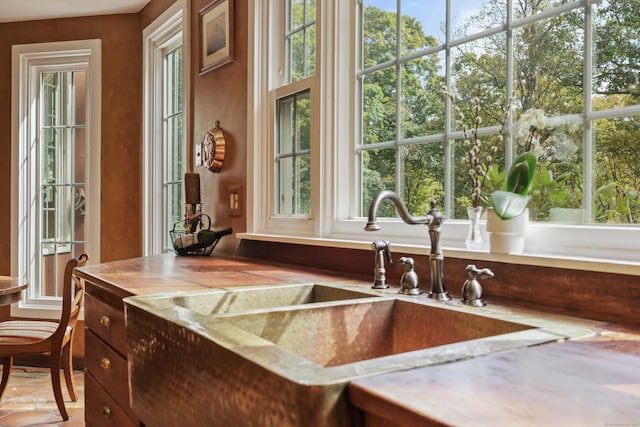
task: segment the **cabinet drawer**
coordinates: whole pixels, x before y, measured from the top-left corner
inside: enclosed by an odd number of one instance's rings
[[[85,299],[85,317],[86,327],[92,331],[124,356],[126,355],[126,328],[124,316],[124,311],[106,303],[95,297],[90,294],[86,294]]]
[[[127,361],[90,331],[88,331],[85,338],[85,346],[90,349],[85,359],[86,370],[91,373],[94,377],[122,408],[128,409],[130,405],[128,381]]]
[[[98,383],[91,373],[86,373],[85,378],[85,394],[91,398],[85,399],[85,421],[87,427],[134,427],[139,424],[131,419],[127,414],[109,395]]]

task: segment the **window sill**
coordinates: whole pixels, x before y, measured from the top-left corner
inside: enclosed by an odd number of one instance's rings
[[[481,261],[498,262],[510,264],[537,266],[609,273],[632,275],[640,276],[640,262],[624,261],[602,258],[575,257],[551,255],[547,256],[543,255],[526,253],[520,254],[497,254],[484,250],[473,251],[460,248],[443,247],[445,257],[465,259],[472,261]],[[271,234],[245,233],[237,233],[239,239],[327,247],[366,250],[370,250],[370,242],[354,240],[290,236]],[[429,245],[416,245],[393,243],[393,252],[412,255],[429,253]]]

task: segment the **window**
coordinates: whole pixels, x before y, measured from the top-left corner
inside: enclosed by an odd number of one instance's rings
[[[14,129],[14,141],[12,145],[13,208],[14,239],[12,273],[27,280],[29,284],[25,297],[16,308],[14,315],[42,317],[57,317],[62,294],[64,267],[67,261],[85,252],[89,252],[93,260],[99,262],[99,213],[100,187],[99,183],[100,125],[100,41],[81,41],[79,42],[55,43],[13,46]]]
[[[320,62],[318,55],[320,45],[317,29],[316,12],[321,6],[312,0],[279,0],[271,2],[253,2],[250,12],[259,22],[268,37],[258,37],[255,42],[255,53],[260,56],[260,68],[265,67],[269,69],[268,73],[254,72],[255,84],[262,87],[261,96],[255,101],[260,105],[253,120],[260,124],[247,130],[266,138],[253,154],[255,162],[249,168],[259,182],[259,191],[247,191],[255,200],[249,203],[251,210],[255,206],[264,214],[248,220],[257,222],[256,228],[273,233],[293,233],[299,235],[311,236],[318,233],[317,227],[323,204],[320,199],[323,195],[322,188],[312,184],[320,179],[323,154],[321,150],[321,132],[319,128],[320,109],[322,104],[319,92],[318,66]],[[274,11],[273,20],[269,21],[269,10]]]
[[[635,64],[640,38],[634,0],[614,2],[605,0],[528,2],[517,0],[437,0],[427,8],[407,0],[360,0],[352,2],[326,1],[316,6],[315,87],[311,88],[310,212],[307,228],[296,228],[292,219],[274,226],[278,211],[258,196],[249,226],[252,231],[329,239],[372,239],[361,231],[370,200],[382,189],[396,190],[412,213],[423,215],[434,198],[447,218],[443,234],[443,246],[462,248],[466,229],[466,208],[472,193],[463,126],[457,120],[456,105],[464,115],[463,125],[476,132],[486,148],[497,146],[492,158],[494,168],[484,181],[484,197],[500,186],[504,171],[529,142],[533,144],[541,160],[529,205],[532,222],[527,247],[534,253],[636,260],[634,238],[640,213],[639,159],[640,82]],[[251,117],[258,126],[252,136],[255,150],[248,166],[256,187],[277,198],[278,188],[263,185],[273,171],[259,164],[258,158],[279,162],[278,153],[265,151],[265,147],[278,146],[282,127],[290,128],[293,122],[268,112],[283,110],[275,100],[293,95],[267,96],[287,70],[286,56],[269,50],[288,34],[287,5],[275,0],[255,7],[253,57],[255,69],[269,70],[268,77],[255,77],[248,83],[258,111]],[[393,207],[384,205],[381,214],[390,218],[382,228],[398,242],[426,244],[426,236],[415,237],[415,230],[395,220]],[[543,121],[533,130],[525,118],[543,114]],[[454,95],[455,106],[443,92],[443,85]],[[293,172],[286,174],[285,181],[295,180]],[[316,152],[313,138],[319,138]]]
[[[187,167],[186,146],[186,131],[184,126],[185,108],[185,80],[188,49],[183,42],[184,26],[184,2],[178,1],[143,32],[144,46],[145,91],[144,100],[145,119],[143,140],[144,148],[144,255],[173,251],[173,246],[169,233],[175,223],[182,219],[183,211],[183,177]]]
[[[308,215],[310,211],[310,122],[309,112],[310,96],[309,91],[305,91],[277,100],[278,134],[277,139],[276,162],[276,181],[278,185],[276,189],[276,213],[282,215]]]

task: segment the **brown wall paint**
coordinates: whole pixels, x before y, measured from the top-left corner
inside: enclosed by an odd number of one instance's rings
[[[173,4],[173,0],[153,0],[137,14],[126,14],[10,23],[0,24],[0,109],[6,113],[0,114],[0,184],[0,211],[0,235],[9,236],[11,223],[11,45],[18,44],[87,39],[102,39],[102,63],[101,234],[101,261],[104,262],[140,256],[142,252],[141,130],[142,126],[142,30]],[[227,153],[222,170],[216,175],[202,167],[195,169],[201,176],[203,210],[212,217],[214,229],[233,227],[235,232],[246,231],[245,208],[240,217],[229,217],[227,187],[234,185],[246,188],[247,82],[247,25],[248,13],[246,1],[235,0],[235,56],[233,62],[199,76],[199,10],[209,4],[209,0],[192,0],[191,5],[191,30],[189,35],[192,44],[191,115],[186,122],[192,126],[192,140],[188,141],[189,146],[201,141],[205,134],[218,120],[225,133]],[[11,239],[0,239],[0,274],[10,274]],[[239,243],[231,235],[221,241],[216,250],[232,254]]]
[[[199,27],[200,17],[198,12],[209,4],[210,0],[193,0],[191,20],[192,54],[192,95],[193,143],[201,142],[206,132],[219,121],[225,135],[225,160],[219,173],[213,173],[203,167],[194,168],[201,175],[201,189],[204,212],[211,216],[213,229],[233,228],[234,233],[246,231],[245,205],[247,140],[247,64],[248,10],[246,0],[235,0],[234,39],[235,53],[233,62],[199,76],[200,31]],[[228,211],[228,187],[240,184],[242,188],[241,195],[241,217],[230,217]],[[239,242],[232,236],[227,236],[221,240],[216,248],[217,252],[233,254]]]

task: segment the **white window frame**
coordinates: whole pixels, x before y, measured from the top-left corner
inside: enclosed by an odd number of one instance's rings
[[[39,85],[37,68],[49,64],[71,64],[75,68],[80,66],[87,71],[87,88],[86,101],[89,106],[87,120],[86,174],[87,178],[86,197],[86,250],[94,263],[100,263],[100,206],[101,98],[101,40],[90,40],[16,45],[12,46],[12,133],[11,238],[11,275],[27,281],[29,285],[22,300],[11,306],[11,316],[51,319],[60,318],[61,297],[38,296],[38,279],[40,275],[39,269],[28,260],[33,259],[39,240],[36,213],[31,212],[29,201],[35,190],[33,186],[36,179],[37,154],[30,152],[33,142],[38,138],[36,125],[39,106],[34,100],[37,95],[33,85]]]
[[[162,123],[163,87],[163,59],[165,49],[182,39],[184,67],[183,68],[183,116],[188,117],[189,100],[190,50],[187,40],[189,16],[186,0],[178,0],[150,25],[143,30],[143,56],[144,95],[143,118],[143,256],[162,253],[164,240],[163,203],[162,185],[163,181]],[[185,119],[183,153],[185,172],[190,160],[186,141],[190,140],[190,127]]]
[[[300,218],[275,218],[270,201],[274,193],[270,181],[273,174],[273,100],[269,94],[278,75],[277,56],[270,41],[275,38],[282,0],[249,0],[248,107],[247,185],[248,189],[247,233],[239,234],[239,238],[364,249],[368,248],[372,240],[380,238],[391,239],[397,249],[412,253],[424,253],[429,244],[426,227],[422,230],[396,219],[380,219],[382,231],[372,233],[364,231],[365,218],[354,216],[356,195],[355,177],[356,159],[354,146],[356,110],[355,89],[356,76],[355,45],[356,1],[331,0],[318,2],[317,21],[318,45],[316,74],[319,103],[316,132],[322,142],[313,153],[312,199],[313,213],[302,226]],[[636,226],[598,225],[570,225],[547,223],[530,223],[527,233],[526,254],[497,256],[483,251],[469,251],[463,248],[469,221],[449,220],[444,223],[442,245],[448,255],[473,259],[556,266],[640,274],[640,228]],[[585,92],[590,86],[589,75],[585,75]],[[602,113],[593,112],[587,119],[599,117]],[[351,76],[347,80],[337,75]],[[344,48],[348,42],[352,49]]]

